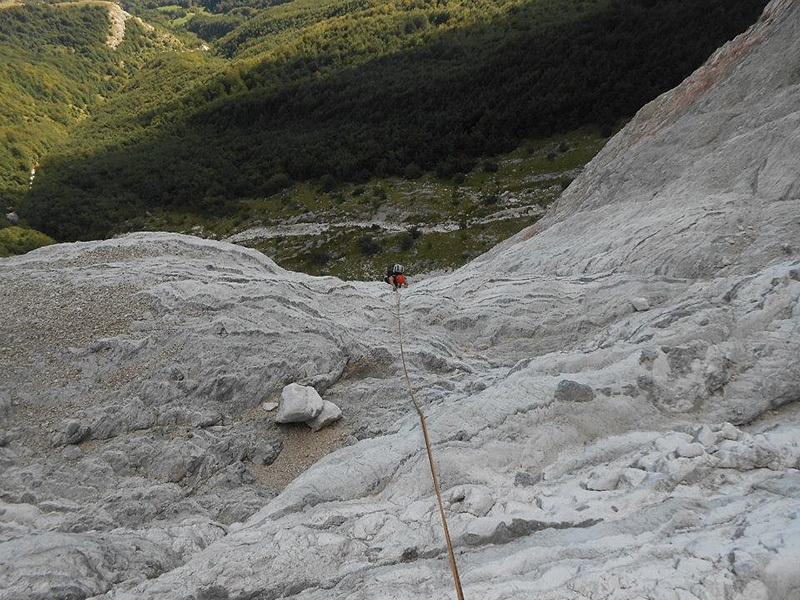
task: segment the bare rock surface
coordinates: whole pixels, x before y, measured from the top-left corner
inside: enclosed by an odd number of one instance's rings
[[[427,417],[466,598],[794,600],[800,596],[800,260],[800,111],[800,2],[773,0],[758,24],[722,48],[686,82],[647,105],[602,151],[540,222],[452,274],[423,279],[401,294],[400,314],[411,383]],[[397,337],[396,298],[382,283],[351,283],[287,272],[253,250],[185,236],[147,233],[100,242],[56,245],[0,262],[0,598],[230,599],[424,599],[454,596],[419,424],[405,390]],[[316,433],[304,424],[276,426],[274,408],[285,385],[296,381],[342,409],[343,419]]]

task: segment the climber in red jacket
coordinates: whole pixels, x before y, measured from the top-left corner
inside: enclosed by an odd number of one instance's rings
[[[407,287],[407,283],[404,274],[404,267],[400,264],[394,264],[387,269],[387,274],[383,281],[392,285],[393,291],[397,291],[400,287]]]

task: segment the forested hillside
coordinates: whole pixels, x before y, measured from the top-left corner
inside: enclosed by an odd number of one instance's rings
[[[124,42],[114,50],[106,44],[110,29],[108,2],[16,5],[0,9],[0,206],[7,211],[17,207],[28,188],[31,171],[48,151],[66,139],[69,127],[89,115],[100,102],[114,95],[128,77],[158,45],[135,21],[129,22]]]
[[[127,10],[144,18],[149,22],[172,28],[174,32],[179,34],[183,30],[190,32],[207,41],[213,41],[232,31],[263,10],[293,0],[179,0],[125,0],[124,4]]]
[[[202,53],[163,54],[135,76],[122,93],[76,127],[69,141],[46,157],[23,212],[38,227],[61,240],[106,236],[117,224],[157,207],[217,215],[235,212],[247,198],[266,197],[298,181],[363,182],[373,177],[434,171],[442,178],[469,171],[478,159],[508,151],[524,140],[594,123],[607,129],[683,78],[724,41],[738,34],[757,19],[765,0],[494,0],[412,0],[401,2],[370,0],[295,0],[261,10],[214,44],[215,57]]]

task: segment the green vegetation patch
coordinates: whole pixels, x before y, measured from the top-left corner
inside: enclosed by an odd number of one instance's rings
[[[40,232],[34,230],[16,226],[12,226],[0,229],[0,257],[6,257],[19,254],[23,254],[40,247],[57,243],[52,238]]]
[[[146,31],[134,20],[127,21],[125,41],[115,50],[106,45],[110,27],[108,3],[83,2],[54,5],[39,3],[4,9],[0,21],[0,208],[10,211],[18,208],[28,190],[31,173],[45,155],[67,140],[69,128],[87,117],[104,99],[115,95],[141,65],[145,56],[159,48],[155,35]]]
[[[525,141],[518,149],[506,154],[481,160],[476,168],[457,181],[438,179],[434,174],[421,172],[413,179],[395,178],[374,179],[364,183],[330,187],[327,181],[298,184],[267,197],[243,200],[233,214],[214,217],[171,210],[154,210],[126,222],[114,232],[149,230],[175,231],[218,239],[253,230],[258,237],[242,243],[260,250],[286,268],[318,275],[334,275],[347,279],[373,279],[379,275],[387,262],[401,262],[417,273],[459,266],[536,221],[547,206],[554,201],[582,167],[574,168],[576,156],[588,161],[607,141],[596,129],[584,128],[564,135]]]
[[[480,224],[448,232],[422,232],[412,226],[403,232],[385,231],[379,227],[365,228],[335,228],[320,235],[275,237],[248,245],[265,253],[285,268],[317,275],[333,275],[346,280],[371,280],[381,278],[388,264],[401,261],[411,273],[419,274],[436,270],[456,268],[492,248],[499,241],[507,238],[535,222],[539,217],[522,217]]]
[[[51,151],[20,212],[36,227],[62,240],[102,237],[141,212],[163,209],[212,216],[236,214],[244,200],[268,197],[299,182],[325,182],[326,189],[363,184],[375,178],[405,177],[411,180],[428,171],[443,180],[463,178],[485,159],[515,149],[524,139],[539,138],[591,124],[607,128],[633,115],[643,104],[683,79],[719,46],[756,20],[766,0],[533,0],[419,0],[391,3],[368,0],[296,0],[264,9],[217,42],[218,57],[191,57],[206,69],[184,85],[173,85],[183,59],[167,55],[148,65],[118,101],[109,101],[76,128],[68,143]],[[553,159],[559,168],[582,163],[579,155],[561,151]]]

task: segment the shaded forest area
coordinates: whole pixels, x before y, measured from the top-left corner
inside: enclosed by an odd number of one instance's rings
[[[73,143],[43,163],[41,179],[29,194],[23,213],[35,227],[62,241],[107,236],[114,226],[149,209],[163,207],[216,215],[235,212],[242,198],[269,196],[294,182],[324,178],[335,183],[365,181],[374,176],[405,175],[433,169],[443,179],[469,170],[479,158],[510,150],[523,140],[594,123],[610,128],[662,92],[676,85],[723,43],[757,20],[766,0],[610,0],[606,2],[522,3],[495,17],[467,27],[438,27],[457,17],[433,2],[415,2],[421,7],[392,14],[371,9],[368,20],[337,20],[334,29],[302,37],[290,49],[270,49],[261,60],[248,55],[215,71],[207,69],[198,57],[197,78],[178,90],[165,78],[168,58],[138,81],[128,98],[80,127]],[[144,88],[158,91],[160,102],[145,110],[131,105]]]
[[[124,44],[115,51],[106,45],[109,29],[108,7],[99,5],[54,6],[45,3],[2,8],[0,22],[0,206],[6,210],[16,209],[27,192],[31,170],[41,157],[67,137],[69,127],[90,113],[94,105],[116,93],[131,72],[144,62],[142,55],[153,47],[153,43],[144,37],[138,26],[132,24]],[[0,214],[0,227],[8,224]]]
[[[35,5],[27,8],[17,7],[4,9],[0,21],[0,142],[0,192],[3,205],[14,206],[26,189],[33,156],[40,154],[65,132],[66,127],[84,113],[95,96],[107,87],[103,77],[106,68],[98,69],[98,64],[104,64],[112,73],[114,68],[108,60],[110,53],[104,45],[108,24],[108,10],[101,7],[86,6],[76,10],[59,10],[51,7]]]

